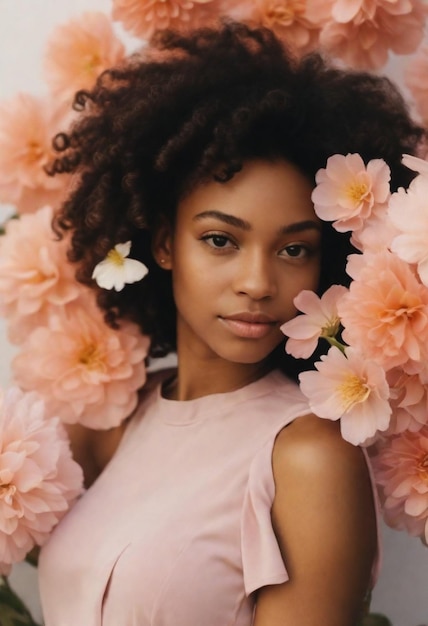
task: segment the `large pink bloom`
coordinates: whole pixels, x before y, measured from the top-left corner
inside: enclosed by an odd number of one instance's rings
[[[376,208],[384,206],[389,197],[390,191],[389,183],[390,177],[390,170],[386,163],[380,159],[371,160],[366,167],[359,154],[351,154],[343,155],[335,154],[328,159],[326,167],[319,170],[316,175],[316,181],[317,185],[313,191],[312,198],[316,214],[323,220],[332,221],[334,228],[340,232],[344,232],[361,228],[364,222]]]
[[[416,264],[419,276],[423,283],[428,287],[428,208],[427,204],[428,188],[428,175],[423,174],[414,179],[407,190],[401,188],[391,196],[388,212],[392,224],[398,229],[399,233],[392,242],[391,249],[401,258],[409,263]]]
[[[416,374],[408,374],[400,368],[395,368],[387,373],[387,379],[390,389],[391,399],[390,401],[393,412],[390,427],[388,433],[397,434],[406,431],[416,432],[428,423],[428,380],[426,371]]]
[[[367,69],[378,69],[387,63],[389,50],[401,55],[413,53],[418,47],[423,38],[426,15],[426,7],[423,0],[334,0],[331,7],[331,18],[324,27],[320,36],[321,45],[333,56],[340,58],[353,67]]]
[[[11,100],[0,103],[0,201],[14,205],[19,213],[32,212],[47,204],[56,207],[64,197],[70,176],[48,176],[44,168],[53,159],[52,139],[55,134],[64,129],[68,121],[62,109],[52,108],[52,104],[28,94],[20,94]]]
[[[352,232],[351,242],[354,247],[363,252],[377,253],[390,248],[393,240],[399,232],[389,218],[388,209],[388,205],[378,206],[374,212],[363,222],[362,227]]]
[[[150,341],[132,324],[125,322],[119,330],[114,330],[105,324],[100,310],[95,306],[91,292],[87,298],[68,306],[66,310],[49,320],[49,326],[36,328],[22,346],[22,351],[12,360],[12,370],[17,384],[25,390],[35,390],[43,396],[49,411],[57,415],[66,423],[80,423],[91,428],[107,429],[117,425],[132,412],[138,402],[138,391],[146,381],[145,359]]]
[[[299,315],[281,326],[281,331],[289,338],[286,343],[286,352],[297,358],[309,358],[316,349],[319,338],[335,338],[339,330],[340,322],[337,310],[337,301],[348,291],[344,286],[333,285],[323,294],[321,298],[311,291],[303,290],[294,300],[294,305],[305,315]]]
[[[417,110],[425,124],[428,124],[428,43],[421,46],[406,67],[404,76],[406,85],[409,89],[413,98]]]
[[[44,61],[46,80],[52,91],[54,97],[67,102],[71,101],[75,92],[81,89],[90,89],[101,72],[120,63],[125,55],[125,49],[122,43],[114,33],[110,19],[105,14],[98,12],[86,12],[77,18],[57,27],[48,41]]]
[[[389,390],[384,371],[379,365],[366,359],[353,348],[346,348],[346,356],[337,347],[332,347],[326,356],[321,357],[321,361],[316,363],[317,371],[309,371],[301,373],[299,377],[301,390],[307,396],[312,411],[319,417],[334,420],[341,419],[341,432],[344,439],[355,445],[359,445],[371,439],[379,431],[384,431],[388,428],[391,413],[391,409],[388,402]]]
[[[350,286],[349,291],[338,303],[338,310],[344,327],[343,338],[347,344],[356,347],[369,359],[373,359],[388,370],[398,366],[403,366],[409,372],[420,369],[427,357],[428,339],[428,291],[417,279],[409,265],[388,251],[375,254],[362,256],[358,265],[359,271]]]
[[[53,528],[64,514],[82,490],[83,477],[81,469],[72,459],[64,428],[56,417],[47,418],[44,404],[36,394],[24,394],[17,388],[12,388],[6,394],[0,393],[0,573],[7,575],[12,564],[21,561],[35,544],[41,545],[45,542]]]
[[[318,14],[314,20],[308,14],[308,4],[307,0],[256,0],[253,2],[242,3],[248,8],[248,13],[245,17],[253,20],[260,24],[269,28],[275,32],[290,48],[301,54],[305,53],[313,49],[317,46],[320,29],[320,24]]]
[[[74,279],[74,269],[65,257],[69,239],[57,240],[51,228],[52,210],[47,206],[35,213],[23,215],[17,220],[9,220],[6,226],[6,234],[0,238],[0,313],[7,318],[9,326],[9,339],[14,343],[21,343],[26,338],[29,331],[38,325],[46,324],[50,313],[76,299],[83,289]]]
[[[406,432],[394,437],[390,437],[385,440],[372,460],[376,481],[380,488],[384,514],[386,522],[397,529],[406,529],[410,534],[423,537],[426,543],[428,536],[428,428],[426,427],[416,433]]]
[[[188,30],[195,27],[207,25],[211,19],[219,17],[222,5],[218,0],[113,0],[113,6],[112,13],[113,19],[122,22],[124,28],[134,35],[148,40],[155,31],[170,28],[177,30]]]

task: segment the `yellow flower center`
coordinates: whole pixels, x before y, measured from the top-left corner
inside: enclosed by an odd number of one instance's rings
[[[123,266],[125,261],[125,257],[119,252],[114,248],[114,249],[110,250],[107,255],[107,259],[112,263],[118,267],[122,267]]]
[[[366,383],[353,373],[349,373],[344,379],[342,383],[338,386],[337,390],[340,396],[345,412],[347,411],[356,404],[365,401],[369,395],[370,391]]]
[[[102,63],[101,58],[99,54],[95,53],[91,55],[88,55],[84,61],[83,65],[83,69],[84,73],[91,75],[97,73]]]
[[[428,454],[425,454],[419,461],[417,465],[417,471],[421,480],[428,482]]]
[[[5,500],[10,504],[11,504],[12,499],[16,492],[16,486],[10,483],[8,484],[1,484],[0,487],[0,498],[4,499]]]
[[[362,201],[367,194],[369,189],[366,183],[359,182],[355,182],[349,186],[348,191],[347,189],[347,194],[356,204]]]
[[[27,150],[26,159],[29,164],[33,165],[41,161],[44,157],[44,150],[40,143],[35,140],[28,142],[27,146]]]
[[[296,19],[298,17],[303,15],[305,11],[305,7],[306,3],[305,0],[284,0],[281,2],[271,2],[266,11],[265,16],[266,20],[271,25],[278,23],[284,26],[290,26]]]
[[[88,369],[95,370],[105,370],[105,365],[102,356],[99,350],[97,345],[93,343],[87,343],[78,354],[78,362],[84,366]]]
[[[322,327],[321,332],[321,337],[335,337],[338,332],[340,325],[340,318],[336,316],[332,318]]]

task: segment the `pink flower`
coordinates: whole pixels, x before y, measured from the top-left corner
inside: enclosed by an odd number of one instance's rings
[[[44,61],[44,66],[47,82],[50,87],[55,98],[68,102],[72,101],[75,92],[81,89],[90,89],[99,75],[106,69],[119,64],[125,56],[125,50],[123,44],[114,33],[110,19],[104,14],[100,12],[86,12],[77,18],[57,27],[48,41]]]
[[[320,337],[329,338],[335,338],[339,330],[340,320],[337,311],[337,301],[348,291],[344,286],[333,285],[319,298],[314,292],[306,290],[299,293],[294,300],[294,304],[298,310],[304,313],[287,322],[281,326],[281,331],[289,338],[286,343],[286,352],[297,358],[308,358],[312,355],[316,348]]]
[[[329,158],[325,169],[320,169],[316,175],[316,186],[312,194],[316,214],[322,219],[328,221],[333,221],[334,228],[340,232],[362,228],[363,223],[377,207],[381,207],[387,202],[390,192],[389,184],[390,176],[390,169],[382,159],[371,160],[366,167],[359,154],[341,155],[337,154]]]
[[[412,181],[407,191],[401,188],[391,196],[388,212],[390,220],[400,233],[392,240],[391,249],[395,254],[408,263],[417,264],[418,275],[423,283],[428,287],[428,208],[427,204],[428,184],[428,175],[420,175]]]
[[[390,427],[388,433],[397,434],[406,431],[416,432],[428,423],[428,384],[427,371],[420,374],[408,374],[399,368],[395,368],[387,373],[387,379],[390,389],[391,399],[390,401],[393,412]]]
[[[317,45],[320,28],[318,19],[313,21],[308,15],[308,4],[307,0],[255,0],[255,2],[245,4],[251,11],[247,17],[274,31],[278,36],[284,40],[289,47],[302,54],[314,49]]]
[[[401,365],[410,373],[412,368],[420,368],[427,357],[428,337],[428,290],[420,284],[409,265],[388,251],[376,254],[364,255],[359,260],[365,264],[359,270],[348,291],[338,304],[338,311],[345,329],[342,334],[344,340],[348,345],[357,346],[367,359],[373,359],[388,370]]]
[[[406,432],[394,437],[387,438],[379,447],[377,454],[372,459],[376,481],[380,487],[385,519],[387,523],[396,528],[405,528],[412,535],[421,536],[428,542],[428,427],[424,428],[416,433]]]
[[[337,347],[331,347],[327,355],[321,357],[321,361],[315,364],[318,371],[309,371],[301,373],[299,377],[301,390],[308,399],[312,411],[319,417],[334,420],[341,419],[341,432],[344,439],[355,445],[360,445],[370,439],[379,431],[385,431],[388,427],[391,413],[391,409],[388,402],[389,390],[384,371],[379,365],[366,359],[353,348],[346,348],[346,356]]]
[[[13,99],[0,104],[0,202],[13,204],[20,213],[36,211],[47,203],[55,207],[64,197],[70,176],[48,176],[44,169],[53,158],[52,139],[55,134],[65,128],[66,120],[63,111],[52,109],[51,105],[29,94],[20,94]]]
[[[6,226],[6,234],[0,238],[0,311],[9,321],[9,339],[15,343],[21,343],[26,337],[29,331],[37,325],[46,324],[50,313],[76,299],[83,289],[74,279],[74,267],[66,260],[66,251],[69,239],[58,241],[51,227],[53,213],[51,207],[45,207],[32,214],[27,214],[18,219],[9,220]]]
[[[389,50],[401,55],[414,53],[423,39],[426,14],[426,8],[422,0],[334,0],[331,9],[331,18],[325,25],[320,36],[321,45],[333,56],[340,58],[353,67],[367,69],[377,69],[381,67],[387,62]]]
[[[389,218],[387,205],[382,206],[378,206],[374,212],[364,221],[360,229],[354,230],[351,237],[351,242],[354,247],[363,252],[371,252],[373,253],[380,252],[386,249],[390,249],[393,239],[399,232]]]
[[[73,461],[64,429],[56,417],[47,418],[44,404],[36,394],[24,394],[17,388],[12,388],[6,394],[0,393],[0,574],[7,575],[12,564],[22,560],[35,544],[41,545],[45,542],[53,528],[64,514],[81,491],[83,479],[81,468]]]
[[[426,125],[428,122],[428,43],[425,44],[419,48],[415,56],[413,56],[410,63],[406,66],[404,76],[406,85],[410,91],[414,101],[417,110]]]
[[[216,0],[113,0],[112,18],[123,23],[124,28],[134,35],[148,40],[156,30],[163,30],[169,28],[176,30],[187,30],[206,25],[213,18],[219,17],[221,4]]]
[[[428,161],[412,155],[404,154],[402,158],[402,162],[407,168],[420,174],[428,175]]]
[[[25,390],[37,390],[45,400],[48,410],[57,415],[66,423],[80,423],[91,428],[107,429],[117,425],[130,414],[137,405],[139,389],[144,385],[146,379],[145,360],[150,341],[132,323],[124,323],[118,331],[104,324],[103,315],[93,302],[93,296],[90,292],[86,298],[68,306],[63,312],[51,317],[48,326],[36,328],[22,346],[22,351],[12,360],[12,369],[16,382]]]

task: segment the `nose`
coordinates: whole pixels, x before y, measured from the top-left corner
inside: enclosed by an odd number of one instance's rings
[[[242,254],[239,259],[234,279],[234,288],[236,293],[246,295],[255,300],[260,300],[273,297],[277,292],[277,286],[274,266],[275,262],[273,258],[261,251],[254,251],[247,254]]]

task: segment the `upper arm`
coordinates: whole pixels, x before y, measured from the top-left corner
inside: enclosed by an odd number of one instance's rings
[[[371,483],[365,458],[361,450],[345,442],[341,437],[337,423],[308,416],[299,419],[281,432],[275,443],[272,460],[275,483],[275,497],[272,509],[272,522],[289,576],[289,582],[260,589],[257,596],[255,626],[355,626],[369,582],[377,545],[376,517]]]

